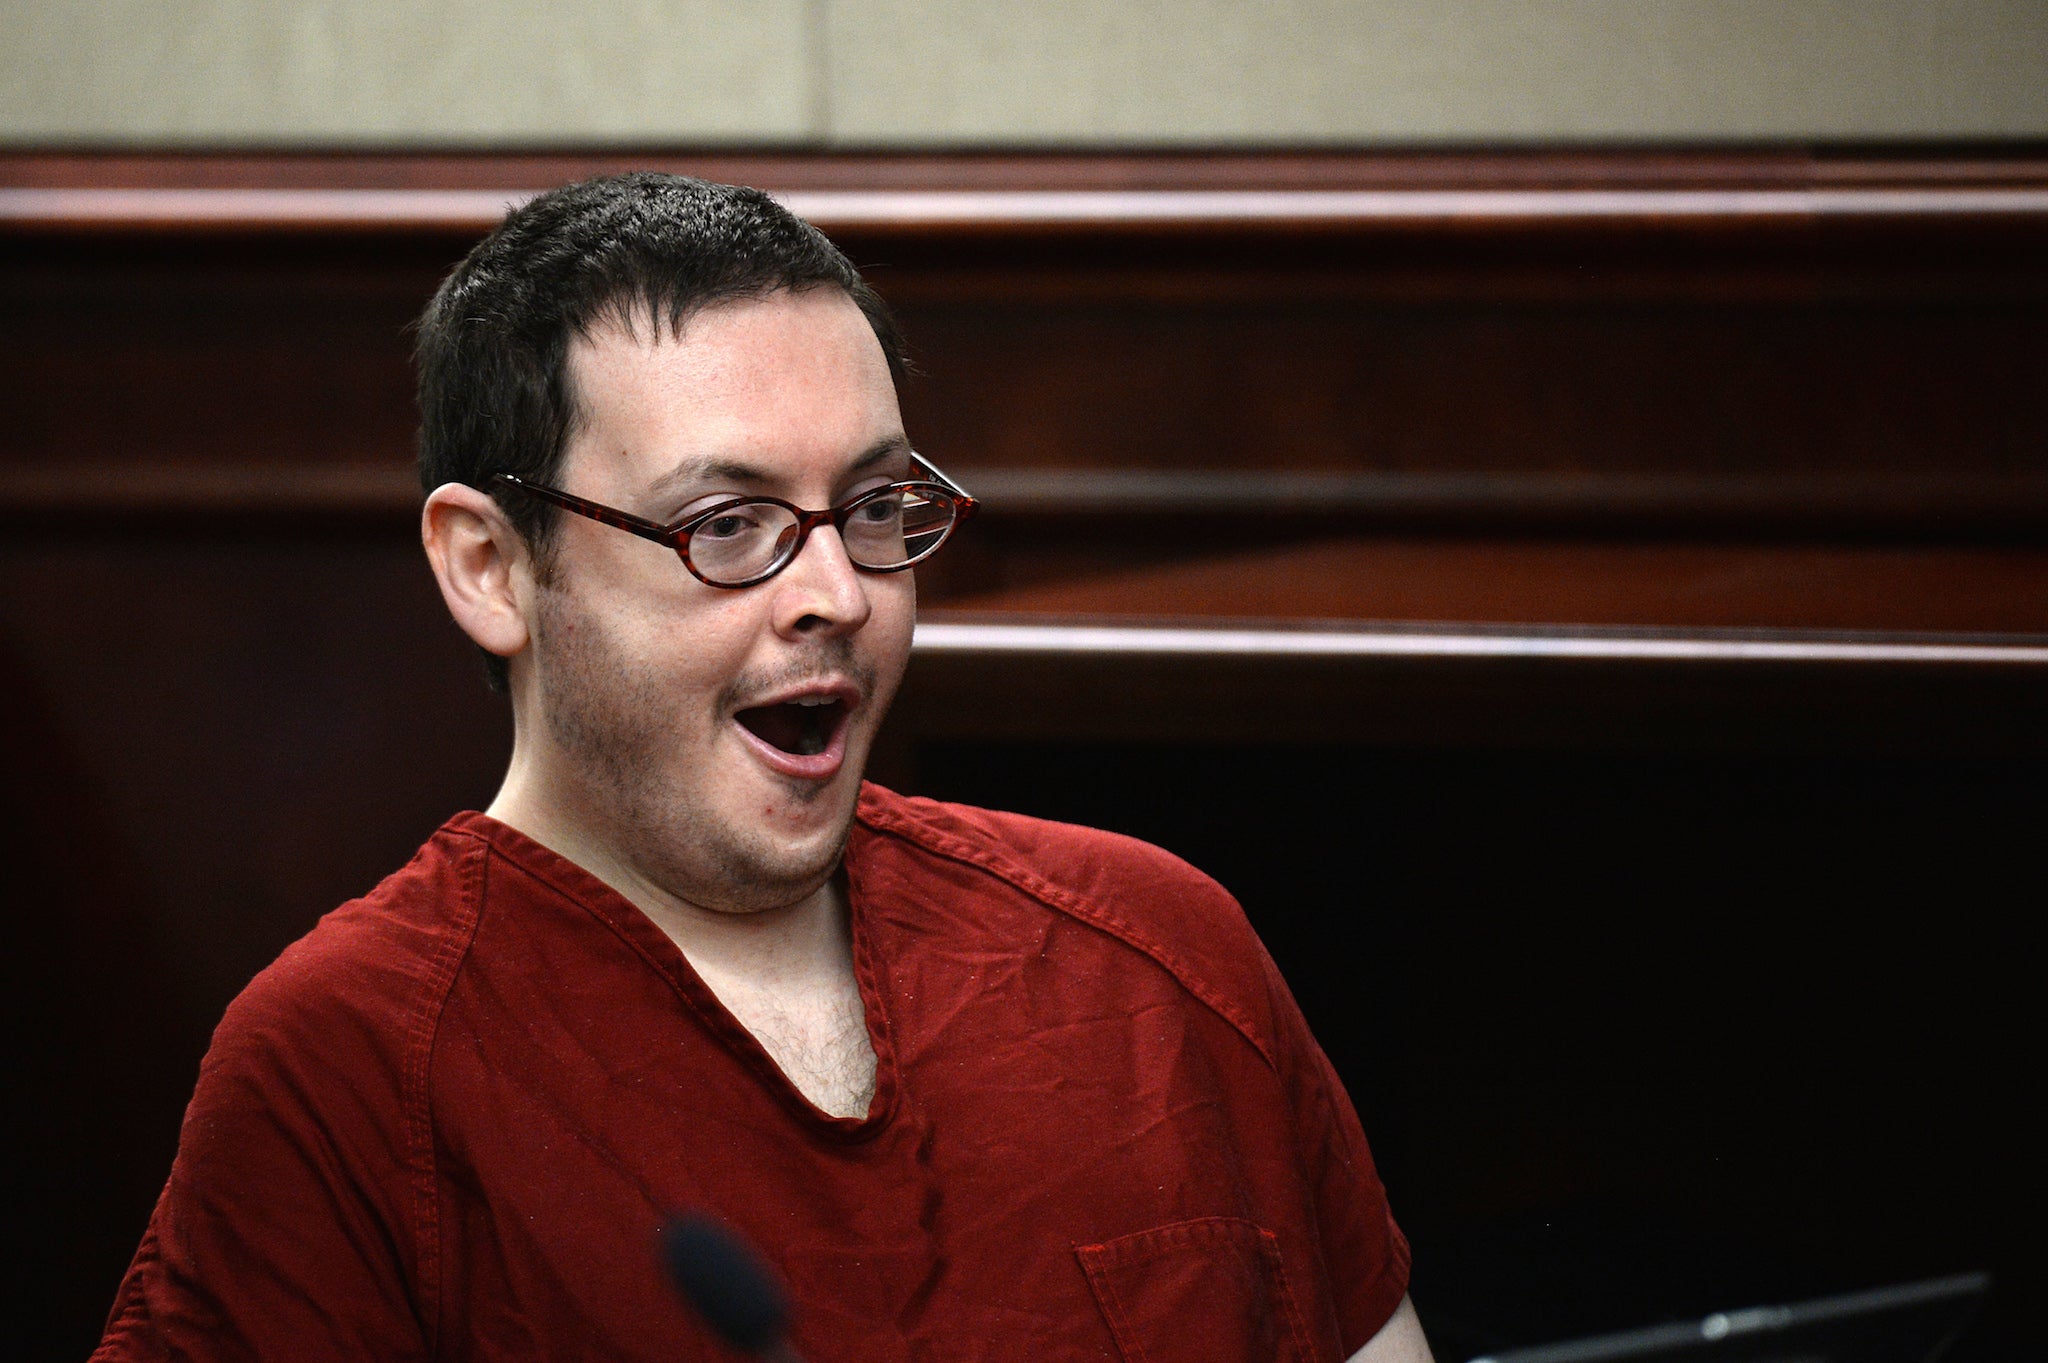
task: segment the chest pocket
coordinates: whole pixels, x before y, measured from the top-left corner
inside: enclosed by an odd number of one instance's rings
[[[1310,1363],[1315,1356],[1296,1302],[1287,1284],[1276,1237],[1249,1221],[1219,1217],[1177,1222],[1075,1250],[1124,1363]]]

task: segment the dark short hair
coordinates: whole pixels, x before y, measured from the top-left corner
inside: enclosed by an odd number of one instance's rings
[[[580,182],[542,194],[512,212],[446,277],[417,324],[418,399],[421,417],[418,468],[423,490],[458,481],[492,494],[546,571],[555,511],[493,483],[497,472],[552,486],[578,414],[566,362],[572,341],[609,324],[630,328],[642,320],[679,333],[691,315],[712,304],[817,288],[841,289],[865,314],[898,383],[907,369],[901,338],[885,306],[850,262],[822,233],[759,190],[666,174],[638,172]],[[486,664],[494,689],[504,689],[506,663],[487,654]]]

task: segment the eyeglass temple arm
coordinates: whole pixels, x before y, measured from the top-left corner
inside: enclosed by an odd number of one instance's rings
[[[956,515],[963,520],[978,508],[980,502],[922,453],[913,452],[912,459],[940,485],[960,499]]]
[[[528,482],[512,474],[500,472],[494,475],[495,479],[540,499],[554,504],[572,512],[670,547],[674,547],[674,533],[672,528],[565,492]]]

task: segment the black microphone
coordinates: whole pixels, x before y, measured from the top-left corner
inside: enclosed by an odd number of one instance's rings
[[[723,1342],[743,1353],[775,1363],[802,1363],[785,1340],[790,1314],[787,1296],[771,1271],[735,1233],[708,1217],[693,1215],[672,1220],[661,1232],[661,1251],[670,1279]]]

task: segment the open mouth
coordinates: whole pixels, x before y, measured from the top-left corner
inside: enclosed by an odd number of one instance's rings
[[[816,697],[741,710],[735,716],[736,721],[770,746],[795,755],[810,756],[824,752],[831,744],[846,716],[844,701],[826,697]]]

